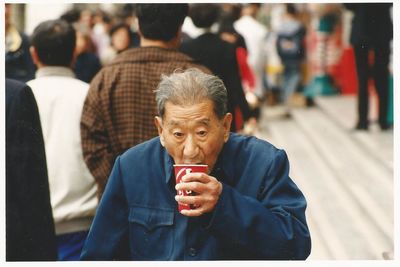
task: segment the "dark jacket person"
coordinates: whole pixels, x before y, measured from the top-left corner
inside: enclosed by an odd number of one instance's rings
[[[82,260],[111,260],[120,258],[134,260],[219,260],[252,259],[265,260],[280,259],[284,260],[306,259],[310,253],[311,245],[310,235],[305,218],[306,201],[302,193],[289,176],[289,163],[285,152],[260,139],[233,134],[229,132],[232,116],[227,110],[227,92],[222,80],[194,69],[180,73],[176,72],[169,76],[164,76],[157,89],[156,96],[159,115],[155,119],[159,136],[130,149],[117,158],[81,256]],[[208,165],[208,173],[188,173],[182,178],[184,183],[175,184],[173,164],[197,164]],[[178,211],[178,203],[192,205],[194,209]],[[195,195],[187,196],[177,195],[176,190],[192,191]]]
[[[6,79],[6,195],[6,261],[45,261],[57,259],[57,247],[50,198],[45,151],[43,138],[38,109],[31,89],[23,83],[15,80]]]
[[[379,104],[379,109],[378,122],[382,130],[387,130],[390,126],[387,119],[388,106],[389,96],[389,68],[388,68],[390,52],[390,43],[393,37],[393,24],[390,15],[390,10],[393,4],[391,3],[344,3],[346,7],[354,12],[350,41],[353,47],[354,51],[357,70],[358,86],[358,120],[355,128],[358,130],[368,130],[369,126],[369,101],[368,80],[371,75],[373,77],[376,91],[378,96]],[[369,63],[369,52],[374,51],[374,61],[371,67]]]
[[[226,85],[228,92],[228,110],[233,116],[233,122],[231,126],[231,131],[236,132],[242,130],[235,127],[241,123],[235,123],[238,115],[246,122],[250,117],[250,110],[243,91],[238,64],[236,58],[236,49],[234,45],[223,40],[216,34],[210,31],[211,26],[217,21],[219,14],[219,8],[217,4],[209,4],[195,4],[191,5],[189,14],[195,26],[206,32],[195,38],[182,43],[180,50],[193,58],[211,70],[216,75],[221,78]]]

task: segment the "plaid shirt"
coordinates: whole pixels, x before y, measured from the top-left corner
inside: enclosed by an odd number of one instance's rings
[[[86,164],[95,178],[99,188],[99,198],[103,192],[116,157],[135,145],[158,135],[157,130],[154,124],[154,118],[157,114],[157,110],[154,91],[161,79],[161,74],[169,74],[178,69],[184,69],[195,67],[209,73],[208,69],[195,63],[193,59],[177,51],[155,47],[142,47],[128,50],[117,57],[113,62],[102,69],[91,82],[89,91],[85,101],[81,119],[81,133],[83,153]]]

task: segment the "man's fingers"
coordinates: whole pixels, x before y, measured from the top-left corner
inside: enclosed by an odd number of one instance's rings
[[[191,205],[195,209],[189,210],[183,210],[180,214],[187,216],[199,216],[212,210],[217,202],[222,190],[222,185],[216,178],[203,173],[191,173],[184,176],[182,180],[184,180],[183,182],[176,185],[175,187],[178,192],[178,195],[174,197],[178,203],[183,204]],[[181,192],[195,192],[195,195],[188,195],[186,196],[179,194]]]
[[[176,195],[175,198],[176,201],[183,204],[192,204],[196,206],[201,206],[204,201],[201,200],[203,199],[199,196],[186,196]]]
[[[189,217],[193,217],[202,215],[204,212],[203,210],[199,208],[199,209],[183,210],[182,209],[181,214]]]
[[[180,183],[175,186],[175,189],[178,190],[186,190],[195,192],[199,193],[204,191],[206,185],[200,182],[183,182],[185,183]]]
[[[203,183],[207,183],[210,179],[208,175],[204,173],[188,173],[182,177],[182,181],[185,182],[197,181]]]

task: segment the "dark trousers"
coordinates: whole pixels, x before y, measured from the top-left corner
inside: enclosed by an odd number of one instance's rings
[[[76,232],[58,235],[57,236],[58,257],[58,261],[79,261],[80,259],[80,255],[87,237],[88,233],[88,231],[79,231],[81,232]]]
[[[358,76],[358,125],[362,127],[368,127],[369,98],[368,89],[368,80],[371,74],[372,75],[379,100],[379,123],[382,129],[388,127],[387,117],[389,84],[388,86],[389,73],[388,66],[390,49],[389,44],[385,45],[373,48],[366,45],[353,45]],[[369,67],[368,56],[370,49],[373,49],[375,54],[373,67]]]

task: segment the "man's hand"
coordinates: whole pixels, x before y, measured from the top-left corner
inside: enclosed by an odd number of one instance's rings
[[[182,177],[182,182],[175,186],[176,190],[190,190],[196,194],[192,196],[184,196],[176,195],[175,198],[176,201],[184,204],[192,204],[196,208],[189,210],[182,210],[181,213],[186,216],[199,216],[205,213],[211,212],[214,208],[217,202],[222,191],[222,184],[214,177],[208,175],[204,173],[189,173]]]

